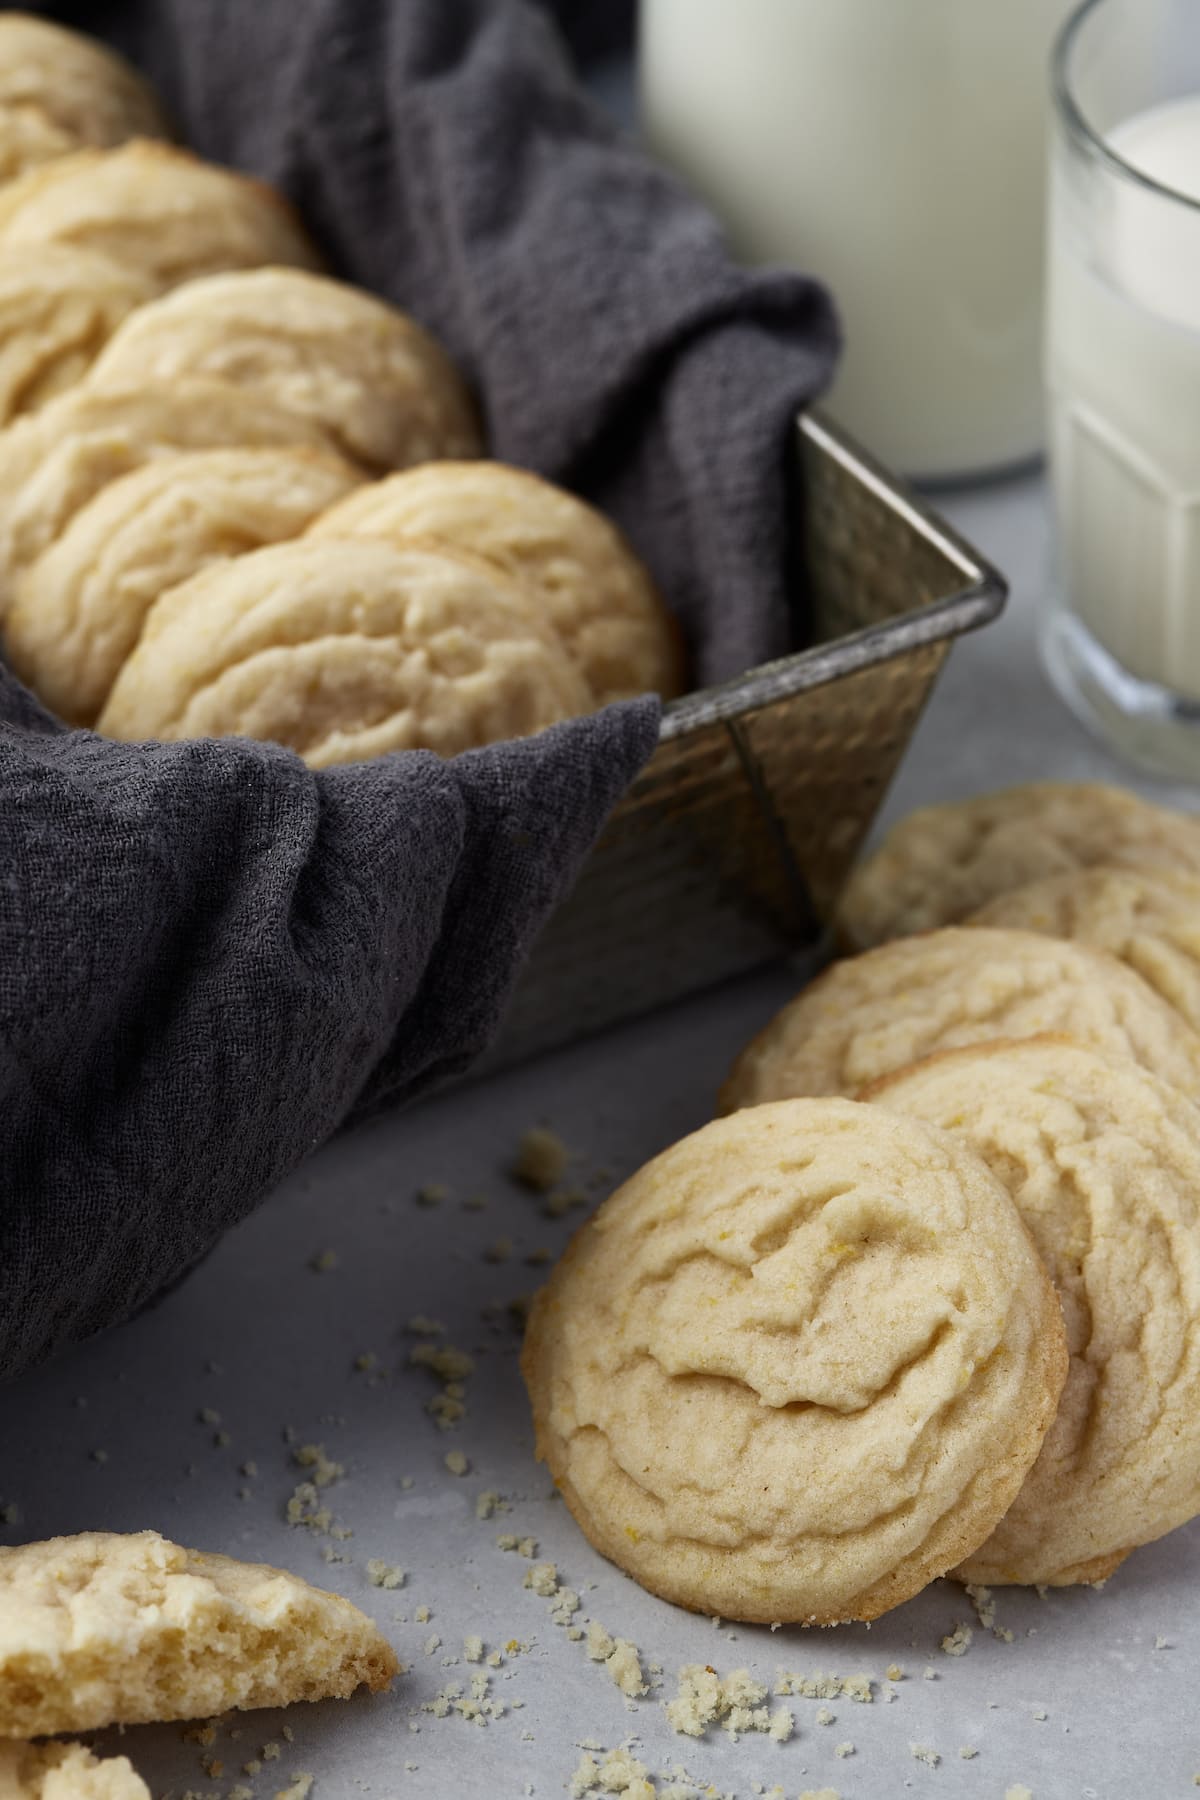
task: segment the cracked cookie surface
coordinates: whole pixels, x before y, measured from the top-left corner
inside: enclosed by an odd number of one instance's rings
[[[591,708],[587,689],[561,643],[523,591],[493,566],[442,546],[400,548],[382,541],[300,538],[212,566],[165,595],[151,610],[139,644],[120,672],[97,724],[99,732],[124,739],[244,736],[282,742],[316,768],[376,756],[393,750],[425,748],[447,757],[492,741],[526,736]]]
[[[853,949],[866,948],[886,940],[958,922],[1003,893],[1047,876],[1096,865],[1176,869],[1200,873],[1200,819],[1152,804],[1127,791],[1103,784],[1046,782],[1031,784],[915,810],[892,829],[881,846],[852,874],[836,917],[837,934]]]
[[[439,457],[476,456],[481,448],[478,424],[462,378],[438,343],[401,309],[344,283],[298,268],[265,268],[218,274],[186,283],[129,317],[104,348],[88,377],[94,385],[128,386],[142,379],[169,383],[184,375],[200,375],[251,388],[317,424],[344,455],[369,470],[382,472]]]
[[[419,538],[461,546],[502,567],[531,593],[563,640],[589,686],[595,706],[649,691],[670,698],[682,690],[684,678],[681,636],[645,568],[615,526],[576,496],[523,470],[491,461],[432,463],[363,488],[335,506],[310,529],[310,536],[376,536],[400,543]]]
[[[824,1623],[877,1616],[953,1566],[990,1533],[1016,1494],[1054,1414],[1067,1363],[1059,1303],[1014,1205],[981,1160],[950,1135],[857,1103],[827,1099],[770,1105],[711,1124],[649,1162],[579,1231],[532,1309],[523,1358],[541,1456],[590,1541],[653,1592],[694,1610],[747,1621]]]
[[[161,456],[108,484],[75,514],[57,540],[29,567],[18,586],[4,629],[6,651],[17,674],[66,722],[91,726],[97,717],[126,658],[136,646],[149,611],[166,592],[213,563],[295,535],[319,512],[357,483],[359,472],[334,455],[307,447],[273,447],[184,452]]]
[[[969,1582],[1063,1584],[1107,1578],[1132,1548],[1160,1537],[1200,1512],[1200,1113],[1186,1098],[1127,1063],[1113,1063],[1064,1038],[951,1051],[886,1080],[868,1094],[875,1103],[954,1133],[979,1154],[1014,1198],[1061,1297],[1071,1362],[1057,1415],[1026,1483],[997,1529],[955,1572]]]
[[[1107,953],[1033,932],[979,928],[950,928],[895,941],[835,964],[785,1007],[739,1056],[720,1094],[722,1111],[798,1095],[857,1094],[876,1081],[938,1051],[994,1040],[1064,1033],[1110,1056],[1129,1058],[1193,1097],[1200,1094],[1200,1035],[1139,977]]]
[[[1073,940],[1118,957],[1181,1014],[1194,1029],[1200,1030],[1200,875],[1168,870],[1127,870],[1102,867],[1047,878],[1004,895],[965,920],[966,925],[1032,931]]]
[[[115,149],[87,149],[40,164],[0,189],[0,243],[14,255],[32,244],[57,242],[101,252],[144,275],[160,291],[186,280],[228,269],[276,264],[316,268],[320,259],[288,203],[273,188],[232,170],[205,162],[183,150],[149,139],[136,139]]]

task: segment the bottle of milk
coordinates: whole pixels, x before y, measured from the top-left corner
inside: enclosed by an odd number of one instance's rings
[[[1071,0],[642,0],[639,75],[644,128],[651,146],[683,172],[724,218],[735,248],[746,260],[791,263],[828,280],[842,311],[848,347],[829,410],[886,461],[920,477],[961,477],[1017,465],[1038,453],[1043,436],[1039,365],[1049,53]]]

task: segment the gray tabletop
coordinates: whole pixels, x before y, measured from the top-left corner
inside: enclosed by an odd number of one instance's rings
[[[635,1753],[653,1773],[683,1765],[704,1793],[744,1796],[831,1788],[848,1800],[918,1793],[996,1797],[1020,1783],[1038,1797],[1184,1794],[1200,1769],[1193,1672],[1200,1645],[1200,1529],[1187,1529],[1135,1555],[1104,1590],[997,1591],[994,1620],[980,1621],[960,1587],[941,1582],[873,1626],[812,1632],[720,1626],[654,1601],[590,1550],[534,1462],[510,1304],[535,1285],[581,1215],[615,1181],[708,1116],[716,1085],[737,1047],[792,991],[793,977],[783,967],[364,1130],[321,1152],[154,1312],[0,1394],[0,1503],[17,1509],[0,1542],[91,1528],[156,1528],[182,1542],[282,1564],[349,1596],[376,1616],[408,1668],[390,1695],[220,1723],[211,1746],[185,1742],[179,1727],[132,1730],[123,1739],[158,1793],[273,1796],[306,1771],[316,1796],[563,1796],[582,1757],[636,1738]],[[1035,775],[1128,777],[1069,718],[1047,689],[1033,647],[1047,581],[1042,485],[1034,476],[941,502],[951,518],[1013,577],[1014,597],[1004,621],[957,648],[887,807],[891,816],[925,800]],[[791,1739],[676,1736],[663,1708],[688,1663],[751,1671],[770,1687],[778,1671],[869,1676],[874,1699],[777,1698],[796,1716]],[[532,1560],[496,1540],[529,1538],[582,1600],[573,1625],[594,1619],[638,1647],[651,1693],[631,1701],[525,1580]],[[569,1146],[579,1202],[560,1217],[505,1174],[522,1131],[549,1123]],[[441,1384],[410,1352],[430,1340],[470,1352],[465,1419],[443,1432],[426,1408]],[[286,1523],[285,1506],[306,1474],[295,1452],[314,1443],[345,1471],[319,1492],[334,1531]],[[452,1705],[482,1673],[495,1715],[474,1723]],[[372,1586],[371,1558],[407,1571],[402,1587]],[[941,1643],[963,1621],[974,1629],[966,1654],[948,1655]],[[464,1661],[466,1637],[482,1638],[484,1662]],[[273,1745],[281,1752],[248,1776],[241,1769]],[[463,1475],[446,1467],[453,1451],[468,1459]]]

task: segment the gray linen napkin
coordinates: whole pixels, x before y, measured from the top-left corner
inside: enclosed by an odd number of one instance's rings
[[[657,705],[651,698],[446,763],[421,752],[313,775],[287,751],[236,741],[129,747],[61,728],[0,667],[0,1376],[128,1316],[191,1266],[299,1160],[349,1118],[412,1096],[465,1067],[490,1039],[529,945],[656,739]],[[496,454],[541,469],[614,512],[656,571],[687,631],[701,677],[726,676],[785,646],[783,451],[791,414],[825,384],[835,352],[835,323],[822,291],[799,277],[737,271],[706,213],[604,125],[577,89],[550,22],[516,0],[115,0],[42,9],[124,47],[158,83],[186,137],[200,151],[276,180],[299,204],[338,269],[409,307],[443,337],[477,386]]]

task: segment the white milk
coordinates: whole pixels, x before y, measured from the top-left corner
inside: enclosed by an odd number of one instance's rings
[[[940,476],[998,467],[1032,456],[1043,437],[1039,355],[1049,55],[1054,33],[1072,9],[1068,0],[642,0],[641,81],[643,122],[650,143],[712,201],[746,260],[788,262],[827,279],[842,309],[849,347],[830,410],[886,460],[911,473]]]
[[[1047,371],[1051,400],[1051,438],[1063,573],[1070,609],[1130,674],[1200,700],[1200,215],[1128,180],[1110,181],[1111,210],[1103,222],[1100,251],[1083,248],[1069,201],[1056,208],[1051,260]],[[1107,135],[1121,159],[1180,193],[1200,197],[1200,95],[1152,108]]]

